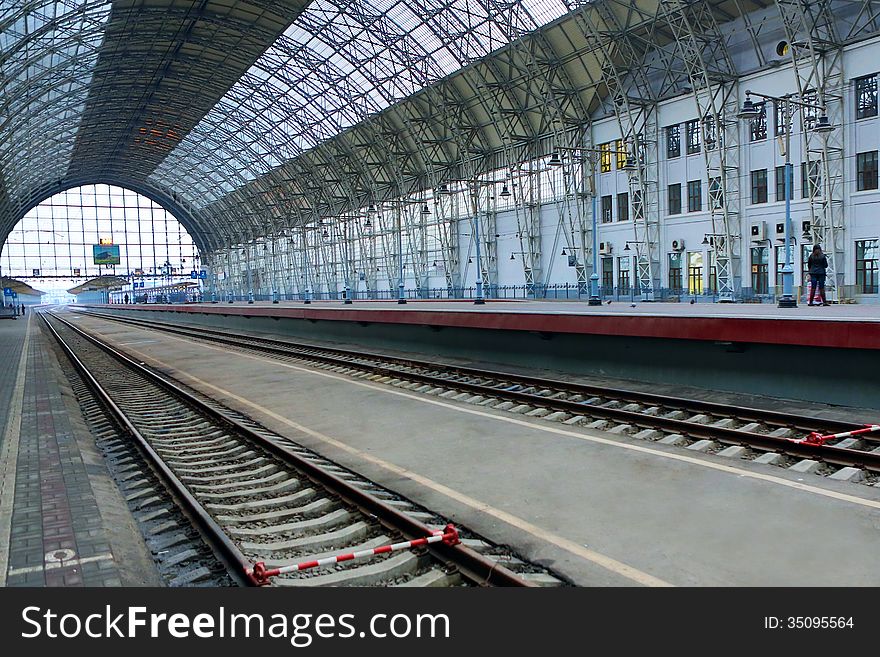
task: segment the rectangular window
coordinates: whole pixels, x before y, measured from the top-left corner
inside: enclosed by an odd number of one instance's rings
[[[681,143],[680,124],[666,127],[667,158],[670,159],[680,157],[681,153]]]
[[[821,191],[821,174],[820,161],[815,161],[805,162],[801,163],[801,172],[802,198],[812,198],[820,195]]]
[[[819,106],[820,101],[818,92],[814,90],[805,90],[802,96],[803,102],[811,105],[801,109],[802,130],[807,131],[812,130],[815,126],[817,118],[821,113]]]
[[[709,186],[708,186],[710,206],[711,209],[719,209],[724,207],[723,191],[720,177],[714,177],[709,179]]]
[[[809,257],[812,251],[812,244],[802,244],[801,255],[802,276],[801,280],[803,289],[810,283],[809,269]]]
[[[688,293],[694,295],[698,295],[703,293],[703,252],[688,252]]]
[[[681,214],[681,183],[668,185],[668,214],[673,215]]]
[[[701,183],[700,179],[695,181],[690,181],[687,183],[688,187],[688,212],[698,212],[702,210],[701,189]]]
[[[600,173],[607,173],[611,171],[611,143],[604,143],[599,145],[600,157]]]
[[[619,293],[624,293],[629,292],[631,287],[630,280],[630,256],[621,256],[619,259],[619,267],[618,290]]]
[[[767,138],[767,130],[766,103],[762,103],[758,105],[759,109],[759,115],[755,118],[750,120],[750,141],[753,142],[763,140]]]
[[[855,79],[856,118],[860,119],[874,117],[878,116],[878,80],[877,75],[873,75]]]
[[[683,278],[682,280],[682,254],[678,252],[668,254],[669,269],[668,282],[668,287],[675,292],[680,292],[682,289]]]
[[[628,193],[619,193],[617,196],[617,210],[618,212],[617,221],[629,221],[629,206]]]
[[[776,194],[776,201],[785,201],[785,166],[777,166],[775,170]],[[793,195],[793,188],[792,190],[792,197]]]
[[[602,282],[603,294],[609,294],[613,293],[614,281],[613,275],[614,275],[614,257],[602,257]]]
[[[767,173],[766,169],[751,171],[751,200],[752,204],[756,204],[767,203],[768,199]]]
[[[624,140],[620,139],[615,142],[616,158],[616,168],[622,171],[626,164],[626,152]]]
[[[857,154],[857,191],[878,189],[878,151],[871,151]]]
[[[785,263],[785,250],[784,246],[775,246],[776,276],[775,285],[781,290],[783,284],[783,270]],[[796,248],[796,244],[792,242],[789,249],[793,271],[797,271]],[[803,278],[804,282],[809,278]]]
[[[612,222],[613,218],[612,213],[612,196],[609,195],[601,197],[601,217],[602,223],[608,223]]]
[[[880,240],[876,239],[856,241],[856,292],[863,294],[878,294],[878,249],[878,245],[880,245]]]
[[[714,116],[707,116],[704,120],[703,124],[704,128],[704,141],[706,149],[710,151],[723,144],[719,143],[720,136],[716,127]]]
[[[689,155],[699,153],[701,149],[701,138],[699,120],[687,121],[686,126],[687,154]]]
[[[775,126],[774,135],[777,136],[786,134],[786,130],[790,127],[791,121],[791,117],[788,117],[788,121],[786,121],[784,106],[778,102],[774,100],[774,108]]]
[[[712,293],[718,294],[717,278],[716,253],[714,250],[709,252],[709,267],[708,290]]]
[[[751,247],[751,279],[753,292],[760,295],[764,295],[768,294],[768,247]]]

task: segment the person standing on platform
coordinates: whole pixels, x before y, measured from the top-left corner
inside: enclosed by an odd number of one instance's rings
[[[826,306],[830,305],[826,299],[825,287],[826,273],[828,265],[827,259],[819,245],[815,245],[808,260],[808,269],[811,280],[811,285],[808,304],[810,306]],[[818,286],[821,303],[814,303],[814,298]]]
[[[25,308],[23,304],[21,304],[20,309],[20,313],[23,317],[25,313]]]

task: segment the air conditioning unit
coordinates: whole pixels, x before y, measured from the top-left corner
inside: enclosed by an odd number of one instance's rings
[[[784,222],[782,223],[778,223],[775,225],[775,229],[776,235],[784,235],[785,231],[785,224]]]
[[[812,229],[810,221],[802,221],[802,233],[805,238],[811,238],[812,234]]]
[[[599,242],[599,254],[612,254],[612,244],[608,242]]]
[[[767,239],[767,223],[764,221],[757,221],[750,224],[750,239],[753,241],[763,241]]]
[[[682,239],[673,239],[671,243],[671,247],[672,251],[683,251],[685,248],[685,241]]]

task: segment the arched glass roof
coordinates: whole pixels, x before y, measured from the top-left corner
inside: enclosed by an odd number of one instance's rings
[[[409,194],[462,167],[490,170],[511,154],[540,156],[553,136],[589,123],[593,114],[619,111],[608,99],[615,85],[627,84],[643,103],[684,92],[688,85],[687,68],[674,47],[671,15],[690,17],[696,45],[725,60],[720,75],[737,75],[767,65],[763,42],[781,33],[779,18],[766,30],[758,24],[776,11],[771,1],[707,0],[700,2],[641,0],[175,0],[0,0],[0,242],[28,209],[57,191],[85,183],[119,184],[147,195],[179,216],[202,251],[254,237],[264,231],[309,220],[326,208],[343,209],[387,193]],[[844,23],[840,41],[877,33],[877,2],[828,0],[820,3]]]
[[[562,0],[523,0],[519,2],[456,0],[317,0],[311,3],[285,32],[230,90],[154,174],[158,180],[173,179],[179,170],[199,172],[192,183],[200,186],[202,204],[213,202],[240,185],[263,174],[456,71],[567,12]],[[229,175],[225,180],[213,167],[218,160]]]

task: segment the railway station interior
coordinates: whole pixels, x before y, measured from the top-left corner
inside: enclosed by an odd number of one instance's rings
[[[880,587],[880,191],[878,187],[880,2],[869,0],[161,0],[37,0],[0,4],[0,585],[8,587],[470,587]]]

